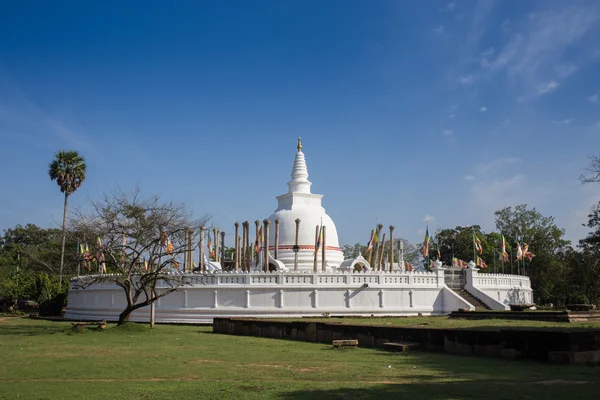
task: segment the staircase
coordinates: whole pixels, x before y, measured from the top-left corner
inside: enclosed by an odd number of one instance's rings
[[[464,289],[451,289],[462,298],[471,304],[475,307],[475,311],[482,311],[491,310],[491,308],[489,307],[477,298]]]

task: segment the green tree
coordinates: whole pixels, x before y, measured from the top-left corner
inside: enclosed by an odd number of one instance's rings
[[[45,272],[58,276],[58,267],[60,262],[62,233],[60,229],[51,228],[45,229],[32,224],[28,224],[24,226],[20,225],[4,230],[0,238],[0,268],[18,266],[28,271],[37,273]],[[66,248],[72,250],[65,253],[65,266],[73,270],[78,261],[76,234],[67,229]]]
[[[35,277],[29,272],[17,267],[3,270],[0,279],[0,298],[7,299],[15,305],[19,299],[33,298],[34,296]]]
[[[486,235],[483,234],[479,225],[471,226],[458,226],[453,229],[442,229],[436,233],[430,245],[430,255],[437,259],[437,249],[440,248],[441,261],[449,265],[453,256],[466,261],[473,260],[474,256],[473,234],[475,233],[482,243],[483,252],[480,256],[486,261],[491,260],[490,256],[492,249],[488,244]],[[477,251],[476,255],[480,255]]]
[[[359,253],[364,255],[366,251],[367,247],[360,244],[361,243],[356,243],[353,245],[343,245],[342,248],[344,259],[358,258]]]
[[[62,289],[62,280],[64,261],[66,234],[66,224],[68,200],[69,196],[78,189],[86,178],[86,164],[84,158],[79,155],[77,151],[58,151],[55,156],[49,167],[49,175],[52,181],[56,181],[62,193],[64,193],[64,205],[63,214],[62,233],[61,256],[59,274],[59,285]]]
[[[522,241],[529,244],[529,248],[535,255],[532,261],[527,265],[526,270],[531,279],[534,292],[542,302],[556,302],[559,289],[563,284],[560,280],[564,278],[565,272],[564,255],[571,243],[564,239],[564,229],[560,229],[555,225],[553,217],[545,217],[534,208],[528,209],[526,204],[514,206],[495,211],[496,226],[509,242],[513,249],[517,249],[517,242]]]
[[[587,236],[579,241],[578,250],[570,252],[567,260],[570,267],[569,273],[572,283],[570,288],[571,292],[577,294],[579,302],[584,302],[593,304],[597,304],[600,299],[600,260],[600,202],[591,208],[586,226],[593,229]]]

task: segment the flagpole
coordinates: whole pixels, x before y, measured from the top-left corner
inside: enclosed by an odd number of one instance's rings
[[[371,233],[370,242],[367,247],[368,255],[368,260],[369,266],[373,267],[372,266],[371,262],[372,260],[372,255],[373,251],[372,246],[373,248],[373,243],[372,243],[374,240],[375,233],[372,229]]]
[[[504,257],[506,250],[505,246],[505,242],[503,234],[503,232],[501,232],[501,236],[503,253],[502,252],[501,258],[501,262],[502,274],[504,274]]]
[[[77,261],[78,259],[77,266],[77,276],[80,276],[80,269],[81,263],[79,259],[80,257],[80,241],[78,237],[77,248]]]
[[[525,238],[523,237],[521,237],[521,239],[523,242],[523,259],[522,257],[523,263],[523,275],[525,275]],[[520,273],[519,275],[521,275]]]
[[[497,273],[496,262],[496,257],[494,257],[494,272]]]
[[[475,233],[474,228],[472,228],[473,238],[473,262],[476,263],[476,248],[475,237]]]

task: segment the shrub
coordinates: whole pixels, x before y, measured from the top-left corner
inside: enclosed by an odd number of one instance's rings
[[[60,293],[52,298],[44,301],[39,304],[39,316],[56,316],[61,315],[64,306],[66,301],[67,296],[66,293]]]

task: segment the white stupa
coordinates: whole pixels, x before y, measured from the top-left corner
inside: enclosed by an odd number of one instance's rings
[[[438,262],[431,272],[396,269],[373,270],[362,256],[344,261],[339,245],[336,227],[321,205],[322,195],[311,193],[306,163],[299,139],[288,193],[278,196],[278,208],[269,218],[269,273],[259,267],[251,271],[222,271],[218,262],[208,261],[205,271],[172,275],[175,280],[181,278],[184,283],[176,292],[170,293],[156,301],[155,316],[157,322],[192,323],[211,323],[215,317],[296,317],[329,315],[370,316],[388,316],[446,314],[462,308],[474,309],[473,305],[446,285],[445,269]],[[76,320],[117,320],[127,303],[123,290],[109,275],[107,280],[89,284],[96,276],[80,276],[71,279],[65,318]],[[468,268],[461,287],[483,302],[492,310],[507,310],[510,304],[520,304],[534,302],[529,277],[489,273],[478,275],[478,268]],[[322,247],[317,256],[317,271],[313,271],[315,248],[315,229],[321,225],[326,227],[326,271],[322,267]],[[132,314],[131,321],[148,321],[151,314],[151,307],[142,307]],[[294,250],[296,238],[296,219],[301,219],[298,235],[298,272],[294,268]],[[275,219],[279,219],[279,235],[278,258],[275,258]],[[171,282],[159,280],[157,291],[171,290]]]
[[[289,270],[294,270],[294,249],[296,237],[296,219],[300,219],[298,238],[299,249],[298,254],[298,271],[312,271],[314,264],[315,236],[316,226],[326,226],[326,262],[328,270],[336,268],[342,263],[344,258],[342,250],[339,246],[337,230],[333,221],[327,214],[321,204],[323,195],[311,193],[310,189],[311,183],[308,179],[308,172],[300,138],[299,137],[296,155],[291,176],[292,180],[288,184],[289,189],[287,193],[277,197],[278,207],[269,218],[270,222],[269,237],[269,250],[273,256],[275,248],[275,220],[279,218],[279,235],[278,258]],[[318,271],[322,269],[320,249],[318,257]]]

